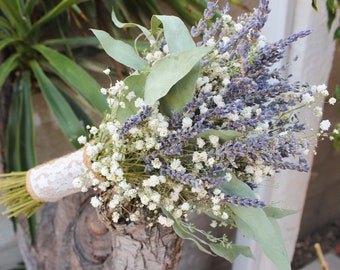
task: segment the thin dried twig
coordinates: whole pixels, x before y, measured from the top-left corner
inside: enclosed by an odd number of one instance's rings
[[[316,243],[314,246],[314,247],[316,251],[317,256],[322,270],[329,270],[328,264],[325,259],[321,247],[319,243]]]

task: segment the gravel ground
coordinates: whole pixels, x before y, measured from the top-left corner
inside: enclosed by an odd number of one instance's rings
[[[340,219],[339,219],[323,227],[323,228],[316,232],[303,238],[299,239],[296,245],[295,253],[293,259],[292,266],[292,270],[297,270],[316,259],[316,255],[314,247],[314,243],[320,243],[322,250],[324,254],[332,250],[333,250],[340,255]]]

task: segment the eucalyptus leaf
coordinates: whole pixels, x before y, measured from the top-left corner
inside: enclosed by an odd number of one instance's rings
[[[154,15],[151,20],[152,30],[153,33],[158,31],[156,30],[159,26],[161,22],[164,30],[164,35],[169,48],[170,53],[186,51],[192,49],[196,47],[195,43],[190,34],[186,26],[180,18],[174,16],[160,15]]]
[[[263,251],[272,262],[277,266],[279,270],[290,270],[291,268],[289,258],[285,249],[284,242],[279,228],[276,222],[273,218],[268,218],[264,211],[262,209],[250,207],[237,207],[230,204],[230,209],[235,213],[234,219],[237,226],[241,233],[247,237],[252,239],[256,241]]]
[[[228,141],[241,136],[242,134],[236,131],[232,130],[221,130],[209,129],[198,135],[196,136],[199,137],[207,139],[212,135],[216,136],[220,138],[222,142]]]
[[[170,90],[167,95],[160,100],[160,104],[161,112],[166,115],[170,117],[172,114],[172,112],[181,112],[184,106],[192,100],[193,94],[195,90],[196,82],[199,75],[200,67],[197,63],[190,72],[183,78],[176,83]]]
[[[236,176],[232,174],[232,179],[228,182],[223,183],[218,186],[221,191],[226,194],[231,195],[243,196],[247,197],[251,199],[256,199],[256,196],[248,185],[236,178]]]
[[[141,99],[144,95],[144,89],[146,80],[146,76],[143,74],[134,74],[127,77],[124,81],[125,85],[129,87],[128,88],[125,93],[129,93],[131,91],[135,92],[136,98],[140,97]],[[122,123],[124,123],[126,119],[136,114],[138,110],[134,104],[135,98],[130,101],[128,100],[124,97],[122,101],[125,103],[125,108],[123,108],[119,107],[116,115],[118,120]]]
[[[154,63],[148,76],[146,81],[144,99],[146,104],[151,106],[158,100],[163,97],[167,95],[171,88],[179,81],[187,75],[203,56],[210,52],[212,48],[210,47],[197,47],[191,50],[177,53],[170,54]]]
[[[239,255],[243,255],[249,258],[254,258],[254,257],[250,248],[246,246],[237,245],[233,244],[226,245],[219,243],[211,243],[213,244],[209,244],[210,249],[217,255],[224,258],[232,263]]]
[[[143,67],[147,65],[147,61],[140,57],[130,45],[119,40],[117,40],[110,36],[107,32],[100,30],[91,29],[91,30],[97,38],[101,44],[106,53],[115,60],[120,63],[130,68],[135,70],[139,70],[143,68]]]
[[[278,208],[270,206],[266,206],[263,210],[267,216],[268,217],[276,219],[279,219],[285,217],[289,215],[296,214],[297,212],[296,210],[292,210],[280,208]]]
[[[113,23],[119,28],[127,28],[136,27],[140,29],[148,40],[155,40],[150,31],[146,28],[145,27],[135,23],[123,23],[118,20],[116,15],[113,9],[111,16]]]

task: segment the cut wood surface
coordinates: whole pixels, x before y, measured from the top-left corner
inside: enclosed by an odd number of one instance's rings
[[[21,218],[18,232],[19,244],[21,251],[24,255],[24,261],[28,270],[47,269],[51,270],[56,269],[80,269],[103,270],[107,269],[114,270],[142,270],[147,269],[163,270],[178,269],[183,240],[178,237],[171,228],[165,228],[161,226],[154,226],[148,229],[145,225],[130,223],[108,228],[100,220],[96,211],[89,202],[91,195],[79,193],[63,199],[56,203],[48,203],[38,212],[37,241],[33,247],[30,242],[27,223],[25,218]]]

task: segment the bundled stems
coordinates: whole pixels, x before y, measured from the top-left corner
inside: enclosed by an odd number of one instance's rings
[[[1,174],[0,177],[0,190],[1,194],[0,199],[0,204],[4,205],[7,209],[2,213],[10,217],[15,217],[23,214],[29,217],[35,213],[42,205],[43,203],[33,199],[29,192],[27,191],[26,186],[26,172],[11,172],[13,173]]]

